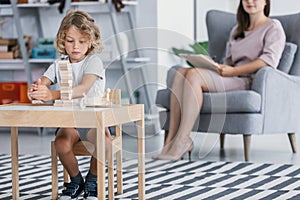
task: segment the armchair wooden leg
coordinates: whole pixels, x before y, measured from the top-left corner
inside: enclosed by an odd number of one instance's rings
[[[220,149],[223,150],[224,148],[225,135],[226,134],[222,133],[220,135]]]
[[[297,152],[296,143],[296,138],[295,133],[288,133],[289,140],[292,148],[293,153],[296,153]]]
[[[54,200],[58,199],[58,166],[57,155],[56,150],[54,146],[54,142],[52,140],[51,145],[51,158],[52,174],[52,199]]]
[[[249,161],[250,147],[251,139],[251,135],[243,135],[244,147],[244,155],[245,161]]]

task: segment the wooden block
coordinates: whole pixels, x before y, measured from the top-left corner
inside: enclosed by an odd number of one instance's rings
[[[63,104],[63,106],[73,106],[74,104],[72,100],[62,100]]]
[[[72,98],[72,92],[71,94],[69,93],[61,93],[61,100],[71,100]]]
[[[60,71],[72,71],[72,69],[71,65],[68,60],[61,60],[59,61],[58,62]]]
[[[66,95],[70,96],[71,95],[72,97],[72,89],[69,90],[65,88],[61,88],[61,91],[60,89],[61,96],[66,96]]]
[[[60,74],[61,80],[72,80],[73,78],[72,74],[70,75],[61,74],[61,76]]]
[[[60,75],[63,76],[71,76],[72,78],[72,71],[60,71]]]
[[[61,100],[55,100],[54,105],[54,106],[58,106],[59,107],[63,106],[63,104]]]
[[[64,84],[68,84],[72,85],[73,84],[73,80],[71,80],[65,79],[67,80],[62,80],[60,81],[61,85]]]
[[[61,86],[60,89],[61,91],[65,91],[72,92],[72,86]]]
[[[108,101],[107,100],[106,98],[98,97],[88,97],[84,100],[84,104],[87,106],[112,106],[112,102]]]
[[[76,104],[72,101],[74,100],[55,100],[54,106],[63,107],[73,106]]]
[[[44,102],[40,100],[32,100],[31,103],[34,104],[44,104]]]
[[[68,82],[63,82],[59,85],[61,85],[61,87],[71,87],[72,89],[72,83]]]

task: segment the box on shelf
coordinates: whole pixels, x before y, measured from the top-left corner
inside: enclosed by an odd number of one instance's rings
[[[17,39],[8,39],[0,38],[0,59],[12,59],[14,58],[14,54],[13,50],[18,44],[18,43]]]
[[[45,47],[47,48],[41,47],[34,47],[33,49],[32,47],[32,51],[31,54],[32,58],[41,59],[55,59],[56,57],[56,49],[53,47]]]
[[[27,96],[27,93],[28,87],[26,82],[0,82],[0,104],[19,103],[29,103],[30,101]]]
[[[50,48],[54,47],[54,38],[38,38],[37,41],[37,47],[47,48],[48,47],[52,47]]]

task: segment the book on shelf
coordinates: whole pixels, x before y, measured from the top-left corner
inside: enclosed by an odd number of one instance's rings
[[[12,52],[0,52],[0,59],[13,59],[14,57],[14,53]]]
[[[4,38],[0,38],[0,45],[17,45],[18,44],[18,40],[14,38],[11,39],[7,38],[8,39]]]
[[[183,57],[185,59],[195,67],[198,68],[204,68],[213,70],[218,72],[218,63],[217,63],[209,56],[201,54],[179,54],[179,56]]]

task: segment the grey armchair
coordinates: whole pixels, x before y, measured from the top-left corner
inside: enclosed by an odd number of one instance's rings
[[[299,132],[300,126],[300,52],[297,48],[300,44],[300,13],[282,16],[273,16],[277,19],[280,20],[284,28],[286,35],[287,43],[278,68],[265,67],[256,72],[251,89],[242,91],[233,91],[221,93],[204,93],[204,101],[199,117],[194,126],[193,131],[212,133],[220,133],[220,147],[224,148],[224,140],[225,134],[239,134],[243,135],[244,145],[244,157],[247,162],[249,158],[250,143],[252,135],[274,134],[288,134],[293,152],[296,153],[295,133]],[[225,53],[226,43],[229,37],[230,30],[236,23],[235,14],[222,11],[212,10],[206,14],[206,20],[208,32],[209,46],[209,54],[217,59],[215,60],[221,63]],[[168,71],[167,78],[167,88],[157,91],[156,104],[166,109],[160,113],[160,120],[161,126],[168,134],[169,118],[169,109],[170,95],[172,84],[176,71],[181,66],[174,66]]]

